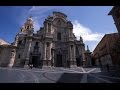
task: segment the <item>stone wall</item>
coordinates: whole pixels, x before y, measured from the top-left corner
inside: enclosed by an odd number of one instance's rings
[[[15,49],[17,48],[13,46],[8,45],[10,46],[4,46],[0,47],[1,48],[0,55],[0,66],[3,67],[12,67],[14,64],[15,57],[16,51]]]

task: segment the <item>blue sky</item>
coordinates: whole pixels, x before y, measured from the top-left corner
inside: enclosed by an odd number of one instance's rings
[[[13,42],[16,34],[20,31],[20,27],[23,25],[27,18],[28,17],[31,15],[33,16],[35,31],[36,31],[41,27],[39,26],[43,26],[43,22],[45,18],[49,15],[51,15],[53,11],[60,11],[64,13],[68,16],[68,19],[72,22],[74,27],[73,31],[78,39],[79,39],[80,34],[82,36],[85,44],[89,46],[90,50],[92,51],[104,35],[104,34],[108,33],[112,33],[117,32],[114,22],[111,16],[108,16],[109,11],[111,10],[112,6],[0,6],[0,38],[3,39],[8,42]]]

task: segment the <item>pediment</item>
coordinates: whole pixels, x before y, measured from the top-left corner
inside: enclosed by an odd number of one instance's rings
[[[54,18],[53,25],[55,26],[62,27],[66,27],[66,23],[65,20],[64,20],[61,18],[56,18],[55,20]]]

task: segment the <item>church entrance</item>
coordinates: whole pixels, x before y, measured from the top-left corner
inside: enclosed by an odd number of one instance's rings
[[[80,66],[80,58],[76,58],[76,62],[78,67]]]
[[[62,67],[63,66],[62,63],[62,55],[61,54],[57,54],[56,67]]]
[[[38,67],[39,63],[39,61],[38,63],[39,57],[37,56],[32,56],[32,62],[31,62],[33,65],[33,67]]]

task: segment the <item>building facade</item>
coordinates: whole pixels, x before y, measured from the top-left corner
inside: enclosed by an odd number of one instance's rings
[[[47,17],[44,22],[43,25],[44,26],[39,28],[41,29],[39,30],[35,33],[34,34],[34,29],[33,22],[34,24],[32,17],[29,17],[24,24],[20,29],[20,32],[16,35],[15,40],[12,44],[11,46],[13,46],[15,50],[13,50],[14,52],[14,61],[12,65],[12,66],[17,67],[23,67],[30,64],[33,64],[33,67],[37,67],[41,68],[46,67],[74,67],[81,66],[83,65],[83,61],[87,61],[85,59],[85,45],[81,36],[79,40],[77,40],[73,32],[73,24],[68,20],[66,15],[60,12],[53,12],[53,14],[52,15]]]
[[[115,25],[118,31],[119,34],[120,32],[120,6],[114,6],[111,11],[110,11],[108,15],[112,15],[114,22]]]
[[[116,65],[120,65],[120,35],[117,33],[114,33],[110,34],[106,34],[99,43],[94,50],[93,53],[94,60],[96,61],[96,65],[99,65],[104,66],[108,64],[111,66]]]
[[[101,41],[100,41],[96,47],[93,52],[93,55],[92,55],[94,59],[96,65],[100,65],[103,66],[107,64],[115,66],[119,66],[120,64],[120,7],[118,6],[114,6],[110,12],[109,11],[108,15],[112,15],[113,19],[115,23],[113,24],[115,24],[118,31],[118,33],[115,33],[105,34]]]
[[[6,45],[4,44],[11,45],[9,43],[2,39],[0,39],[0,45]]]
[[[16,53],[16,46],[8,45],[0,45],[0,66],[3,67],[12,67],[14,64]]]

